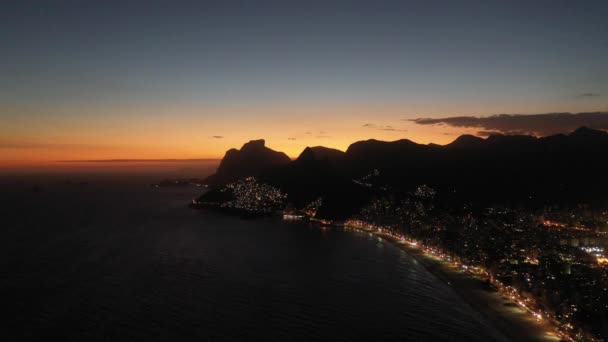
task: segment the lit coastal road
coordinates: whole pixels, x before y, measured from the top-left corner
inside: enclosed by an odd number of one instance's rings
[[[418,246],[406,243],[389,233],[357,228],[345,228],[345,230],[362,234],[372,234],[388,242],[394,243],[404,249],[434,275],[450,285],[468,304],[483,315],[512,341],[560,341],[563,337],[559,336],[554,327],[546,320],[540,319],[534,314],[518,305],[517,301],[497,291],[493,292],[484,288],[482,279],[470,272],[466,272],[461,268],[434,255],[426,252]]]

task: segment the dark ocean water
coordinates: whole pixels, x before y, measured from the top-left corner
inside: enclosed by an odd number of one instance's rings
[[[102,340],[171,341],[232,341],[255,340],[278,341],[393,341],[489,341],[501,336],[446,285],[436,278],[400,249],[375,237],[337,230],[323,230],[305,223],[287,223],[271,219],[245,220],[187,208],[187,203],[198,193],[196,188],[150,188],[149,180],[133,178],[127,181],[88,175],[88,184],[75,184],[57,176],[45,179],[3,179],[1,196],[2,234],[0,245],[0,293],[2,300],[4,335],[17,340],[48,340],[54,337],[64,341]]]

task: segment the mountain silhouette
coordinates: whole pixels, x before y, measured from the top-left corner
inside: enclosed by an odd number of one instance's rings
[[[255,176],[268,169],[279,166],[288,164],[291,160],[285,153],[275,151],[265,146],[265,140],[260,139],[250,141],[242,146],[240,150],[234,148],[227,151],[220,164],[215,174],[210,176],[205,179],[205,183],[214,186],[220,185],[237,179],[249,176]]]
[[[265,182],[278,187],[288,195],[288,200],[297,206],[302,206],[318,197],[325,199],[322,215],[331,218],[346,217],[372,197],[389,193],[393,195],[407,193],[423,184],[430,186],[445,194],[450,194],[452,204],[473,203],[481,205],[500,204],[539,206],[555,203],[569,204],[608,202],[608,160],[605,155],[608,150],[608,132],[582,127],[569,134],[562,134],[545,137],[494,134],[484,138],[464,134],[448,145],[420,144],[404,139],[390,142],[374,140],[359,141],[350,145],[346,152],[323,147],[307,147],[296,160],[290,162],[286,155],[264,147],[263,141],[249,142],[240,150],[229,150],[213,178],[215,182],[251,175],[258,176]]]
[[[353,214],[355,210],[364,204],[369,198],[367,189],[363,189],[349,178],[348,174],[341,170],[347,153],[334,149],[318,146],[316,147],[307,147],[296,160],[284,166],[271,169],[259,176],[262,180],[279,188],[288,195],[289,202],[297,207],[302,207],[320,197],[323,198],[324,204],[318,213],[318,217],[331,218],[342,218]]]
[[[483,145],[484,139],[476,136],[465,134],[467,135],[462,135],[455,140],[451,143],[445,146],[448,148],[455,149],[466,149],[477,148]]]
[[[335,149],[320,146],[314,147],[306,147],[296,160],[301,162],[320,161],[325,160],[331,163],[337,163],[342,162],[345,156],[345,152]]]

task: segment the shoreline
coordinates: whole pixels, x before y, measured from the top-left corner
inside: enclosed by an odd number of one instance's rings
[[[567,341],[558,335],[553,325],[545,319],[541,320],[536,319],[526,310],[518,306],[516,301],[497,290],[493,290],[477,275],[467,272],[440,258],[425,252],[420,247],[411,245],[387,233],[368,228],[343,224],[338,225],[320,220],[309,219],[310,223],[320,228],[332,227],[340,229],[346,232],[353,231],[369,233],[388,241],[396,247],[404,251],[436,278],[446,284],[475,312],[480,315],[480,322],[490,325],[500,334],[498,341],[544,341]],[[201,209],[201,205],[190,205],[195,208]],[[269,217],[273,215],[265,215]]]
[[[431,274],[446,284],[468,305],[499,332],[510,341],[562,341],[551,324],[544,320],[536,320],[528,312],[521,308],[512,300],[496,290],[491,290],[485,285],[483,280],[477,276],[459,269],[445,261],[426,253],[419,248],[407,244],[388,234],[358,227],[344,226],[344,231],[354,230],[367,232],[391,242],[394,246],[403,250],[423,266]]]

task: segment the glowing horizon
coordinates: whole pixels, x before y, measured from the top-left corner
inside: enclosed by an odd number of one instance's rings
[[[344,151],[354,142],[371,139],[389,141],[408,139],[421,144],[433,143],[443,145],[450,143],[462,134],[478,135],[479,129],[472,127],[454,127],[447,125],[420,125],[412,122],[407,113],[394,107],[381,106],[357,107],[329,107],[330,115],[320,108],[302,108],[290,111],[295,115],[274,123],[279,113],[283,113],[286,109],[273,107],[268,109],[214,109],[215,114],[226,119],[223,123],[211,125],[203,118],[198,118],[193,114],[164,118],[154,122],[139,122],[118,117],[103,123],[95,119],[65,121],[60,125],[56,124],[57,129],[44,131],[39,126],[14,128],[0,140],[0,166],[29,166],[46,165],[66,161],[115,160],[154,160],[221,159],[228,149],[239,148],[249,140],[264,139],[269,147],[286,153],[293,160],[308,146],[324,146]],[[368,112],[376,113],[375,120],[368,120]],[[422,117],[442,117],[434,113],[429,115],[416,115]]]

